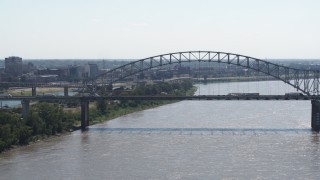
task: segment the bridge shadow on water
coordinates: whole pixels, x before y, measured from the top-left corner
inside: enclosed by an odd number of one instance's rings
[[[217,134],[269,134],[304,134],[317,133],[313,131],[312,132],[311,128],[108,128],[94,127],[90,127],[89,126],[88,131],[92,132],[96,132],[119,133],[130,133],[149,134],[153,133],[182,134],[190,134],[188,135],[197,134],[212,134],[210,135]]]

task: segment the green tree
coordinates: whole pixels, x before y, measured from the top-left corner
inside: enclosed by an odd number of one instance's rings
[[[52,104],[44,102],[40,102],[42,103],[39,103],[33,107],[33,111],[36,111],[37,113],[38,114],[34,116],[37,118],[38,115],[41,120],[38,120],[38,119],[35,121],[40,123],[40,126],[37,127],[41,127],[41,121],[43,121],[45,126],[44,129],[44,131],[41,130],[41,132],[43,132],[48,135],[54,135],[54,134],[62,132],[65,128],[66,117],[65,119],[64,114],[62,107],[61,107],[57,104]]]
[[[0,151],[2,151],[5,149],[9,148],[13,145],[18,144],[28,144],[29,140],[31,136],[30,129],[20,117],[20,115],[16,113],[10,112],[0,112]]]
[[[29,129],[30,129],[29,127],[25,126],[21,127],[19,129],[18,140],[19,138],[19,144],[28,144],[29,142],[30,136],[31,138],[31,133]]]
[[[32,128],[32,135],[44,134],[45,132],[45,122],[40,118],[38,114],[35,110],[36,109],[31,109],[28,114],[27,123],[28,126]]]

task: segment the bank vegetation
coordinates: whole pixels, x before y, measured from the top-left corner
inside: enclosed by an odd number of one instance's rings
[[[78,107],[75,111],[66,110],[61,104],[57,103],[40,102],[32,105],[29,111],[27,119],[22,119],[20,113],[15,109],[3,111],[0,111],[0,152],[9,149],[13,146],[18,145],[24,145],[54,135],[79,129],[80,123],[80,110]],[[161,100],[137,100],[115,101],[109,101],[101,100],[96,102],[92,102],[89,111],[89,123],[92,124],[103,122],[123,115],[142,110],[152,108],[177,101]],[[193,95],[196,90],[189,79],[178,83],[172,83],[162,82],[154,84],[142,85],[136,86],[130,95]],[[117,95],[124,95],[121,93],[128,93],[119,91]],[[103,92],[101,92],[101,95],[107,95]]]

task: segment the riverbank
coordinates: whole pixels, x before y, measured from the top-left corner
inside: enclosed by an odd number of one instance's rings
[[[30,108],[27,120],[20,119],[20,114],[13,111],[4,112],[0,112],[0,152],[9,150],[13,148],[35,143],[50,138],[64,135],[80,129],[80,108],[64,109],[62,105],[44,102],[35,104]],[[108,121],[115,118],[135,112],[153,108],[176,102],[167,100],[163,101],[149,100],[151,101],[144,101],[140,100],[136,101],[128,100],[130,101],[110,101],[94,102],[90,103],[89,113],[90,115],[89,124],[91,125]],[[174,84],[164,83],[156,85],[152,85],[144,87],[140,87],[135,93],[142,93],[148,95],[153,95],[149,93],[157,93],[155,95],[168,92],[168,94],[183,95],[192,95],[196,92],[197,88],[193,86],[191,82],[183,84]]]
[[[244,76],[241,76],[237,77],[228,77],[210,78],[192,78],[193,82],[212,83],[217,82],[244,82],[261,81],[270,81],[277,80],[273,77],[269,76],[250,76],[246,77]]]
[[[15,96],[31,96],[32,92],[31,88],[21,88],[17,89],[9,89],[7,92],[12,95]],[[51,88],[43,87],[38,87],[37,90],[37,94],[52,93],[63,92],[63,88],[53,88],[49,87]]]
[[[173,103],[178,102],[177,100],[173,101],[165,100],[167,101],[154,101],[142,104],[140,104],[136,107],[119,108],[118,110],[114,110],[110,111],[107,115],[95,116],[97,117],[90,118],[90,122],[89,125],[104,123],[111,120],[128,114],[145,110],[154,108]],[[9,148],[5,148],[2,152],[0,148],[0,154],[3,153],[9,152],[15,149],[27,146],[43,141],[48,141],[52,139],[58,138],[62,136],[70,135],[73,131],[77,131],[81,129],[80,121],[77,121],[74,125],[73,127],[68,130],[63,131],[63,132],[52,135],[47,135],[43,134],[32,136],[29,141],[28,144],[18,145],[13,145]],[[96,112],[95,108],[96,108],[94,104],[91,104],[91,106],[90,110],[91,114],[89,113],[91,117],[93,116],[92,112]],[[74,114],[80,114],[80,109],[75,109],[77,110],[72,110]]]
[[[89,113],[90,115],[89,124],[92,125],[106,122],[113,119],[132,113],[141,111],[158,107],[165,105],[175,103],[180,101],[178,100],[163,100],[161,101],[151,100],[149,101],[141,101],[137,103],[132,102],[134,101],[128,102],[127,106],[119,108],[114,108],[112,104],[107,104],[107,113],[103,115],[99,115],[97,111],[97,107],[95,103],[90,103],[89,108],[90,106]],[[193,95],[197,91],[197,87],[194,86],[186,92],[185,95],[189,96]],[[76,108],[69,109],[66,111],[73,111],[71,112],[76,113],[80,114],[80,108],[78,107]],[[79,130],[81,126],[80,125],[80,121],[78,121],[78,125],[77,123],[72,130],[72,131]]]

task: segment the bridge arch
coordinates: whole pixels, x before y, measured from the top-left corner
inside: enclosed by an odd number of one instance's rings
[[[256,58],[248,56],[238,54],[222,52],[210,51],[185,51],[183,52],[178,52],[163,54],[142,59],[134,61],[129,63],[110,70],[96,77],[92,81],[103,83],[112,83],[147,70],[167,65],[173,64],[177,64],[189,62],[212,62],[229,64],[239,66],[259,72],[271,76],[288,84],[300,91],[308,95],[315,94],[319,95],[319,71],[300,69],[292,68],[270,62]]]

